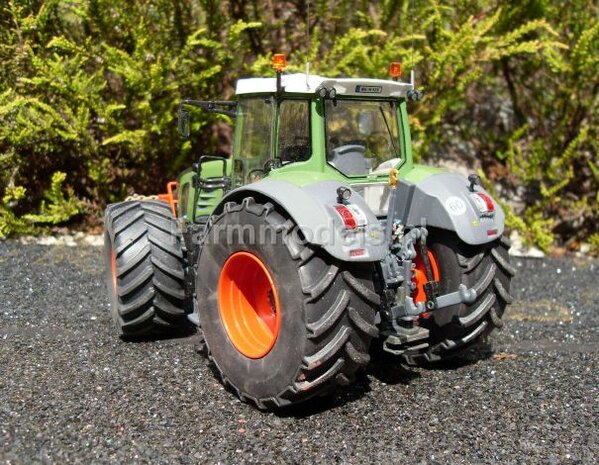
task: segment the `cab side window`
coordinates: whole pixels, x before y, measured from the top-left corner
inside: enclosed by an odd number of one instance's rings
[[[278,148],[277,153],[282,162],[292,162],[305,161],[309,159],[311,154],[309,116],[309,100],[283,100],[279,106],[278,139]]]
[[[271,157],[272,103],[269,99],[261,98],[251,98],[240,101],[238,113],[238,118],[241,123],[241,132],[242,146],[239,154],[242,159],[246,159],[251,164],[255,164],[260,167],[267,159]]]
[[[272,145],[274,107],[272,99],[261,97],[242,98],[238,104],[235,134],[233,176],[235,186],[241,185],[258,180],[263,172],[264,163],[273,156]]]

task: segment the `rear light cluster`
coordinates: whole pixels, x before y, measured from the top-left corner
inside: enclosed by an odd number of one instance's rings
[[[343,221],[344,225],[346,229],[354,230],[357,229],[357,224],[355,218],[350,210],[344,205],[335,205],[335,209],[340,216]]]
[[[470,195],[481,215],[485,215],[492,216],[495,211],[495,206],[491,198],[485,193],[478,192]]]
[[[354,205],[350,204],[340,204],[333,206],[341,218],[343,222],[345,229],[350,230],[355,230],[361,227],[366,226],[367,220],[365,215],[359,208]]]

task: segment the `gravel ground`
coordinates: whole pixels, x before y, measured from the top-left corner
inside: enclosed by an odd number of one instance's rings
[[[240,402],[217,382],[205,359],[196,352],[197,336],[151,342],[123,343],[112,332],[102,276],[101,248],[29,245],[0,241],[0,464],[65,463],[133,463],[170,464],[259,462],[264,463],[465,463],[596,464],[599,453],[598,371],[599,367],[599,261],[576,259],[513,259],[519,271],[512,286],[517,299],[508,312],[504,329],[491,338],[492,351],[482,349],[457,362],[436,368],[407,370],[389,360],[376,362],[354,387],[327,401],[320,401],[284,412],[264,413]]]

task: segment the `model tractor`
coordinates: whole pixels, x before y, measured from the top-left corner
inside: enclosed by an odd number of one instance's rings
[[[108,206],[105,216],[106,273],[113,319],[119,335],[126,340],[175,333],[195,325],[205,341],[207,355],[224,383],[243,400],[267,409],[298,403],[351,383],[357,371],[369,363],[371,353],[387,352],[412,365],[439,361],[452,357],[486,337],[495,328],[501,327],[505,306],[511,302],[510,279],[515,272],[508,259],[509,242],[503,237],[505,213],[474,176],[461,176],[413,163],[406,102],[420,98],[411,73],[410,83],[399,80],[400,64],[391,64],[391,80],[331,78],[305,74],[283,74],[284,56],[274,55],[274,77],[238,80],[235,101],[182,100],[179,107],[179,133],[187,137],[194,110],[227,114],[235,119],[233,153],[229,159],[203,155],[158,197],[138,197]]]

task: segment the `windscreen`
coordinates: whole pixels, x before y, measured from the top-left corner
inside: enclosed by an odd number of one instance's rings
[[[325,107],[326,126],[327,158],[328,163],[347,176],[362,176],[379,171],[384,172],[388,164],[390,168],[395,163],[380,165],[389,160],[394,159],[398,161],[401,156],[400,150],[397,108],[394,102],[388,101],[338,100],[326,100]]]

